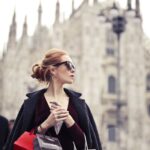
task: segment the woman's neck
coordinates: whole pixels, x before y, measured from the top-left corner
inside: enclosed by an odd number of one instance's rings
[[[49,97],[49,98],[53,98],[53,99],[57,100],[65,96],[66,95],[63,88],[63,85],[55,82],[51,82],[48,87],[47,92],[46,90],[45,95]]]

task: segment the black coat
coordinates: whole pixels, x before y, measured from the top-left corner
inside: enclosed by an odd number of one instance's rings
[[[72,90],[64,89],[66,93],[70,98],[77,112],[79,120],[79,125],[84,132],[86,136],[87,140],[88,147],[91,149],[102,150],[100,141],[96,126],[94,121],[93,117],[89,108],[83,99],[80,98],[81,94],[73,91]],[[36,106],[37,103],[39,99],[40,95],[46,91],[46,89],[42,89],[42,90],[27,94],[28,98],[29,99],[25,100],[19,112],[15,122],[14,127],[6,144],[5,150],[12,150],[14,141],[25,131],[30,131],[33,127],[34,129],[33,124]]]

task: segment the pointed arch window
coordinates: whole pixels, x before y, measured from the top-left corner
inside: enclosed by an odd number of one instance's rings
[[[111,76],[108,77],[108,93],[115,94],[116,92],[116,78],[115,77],[111,75]]]
[[[150,105],[149,103],[147,107],[148,113],[149,117],[150,115]]]
[[[114,55],[114,49],[111,47],[107,47],[106,50],[108,55]]]
[[[116,126],[114,125],[108,125],[108,140],[111,142],[115,142],[116,140]]]
[[[150,92],[150,73],[149,73],[146,78],[146,88],[147,92]]]

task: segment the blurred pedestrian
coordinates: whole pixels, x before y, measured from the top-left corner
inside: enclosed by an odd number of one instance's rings
[[[5,143],[9,134],[9,125],[8,121],[5,117],[0,115],[0,150],[2,150]]]

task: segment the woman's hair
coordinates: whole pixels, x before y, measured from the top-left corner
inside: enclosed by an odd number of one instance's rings
[[[65,55],[69,55],[68,54],[66,51],[58,49],[51,49],[47,51],[44,57],[41,61],[42,62],[34,64],[32,68],[32,72],[33,72],[31,76],[34,78],[35,78],[41,82],[48,82],[46,83],[50,82],[51,78],[51,74],[49,68],[49,66],[60,62],[61,61],[61,57]]]

